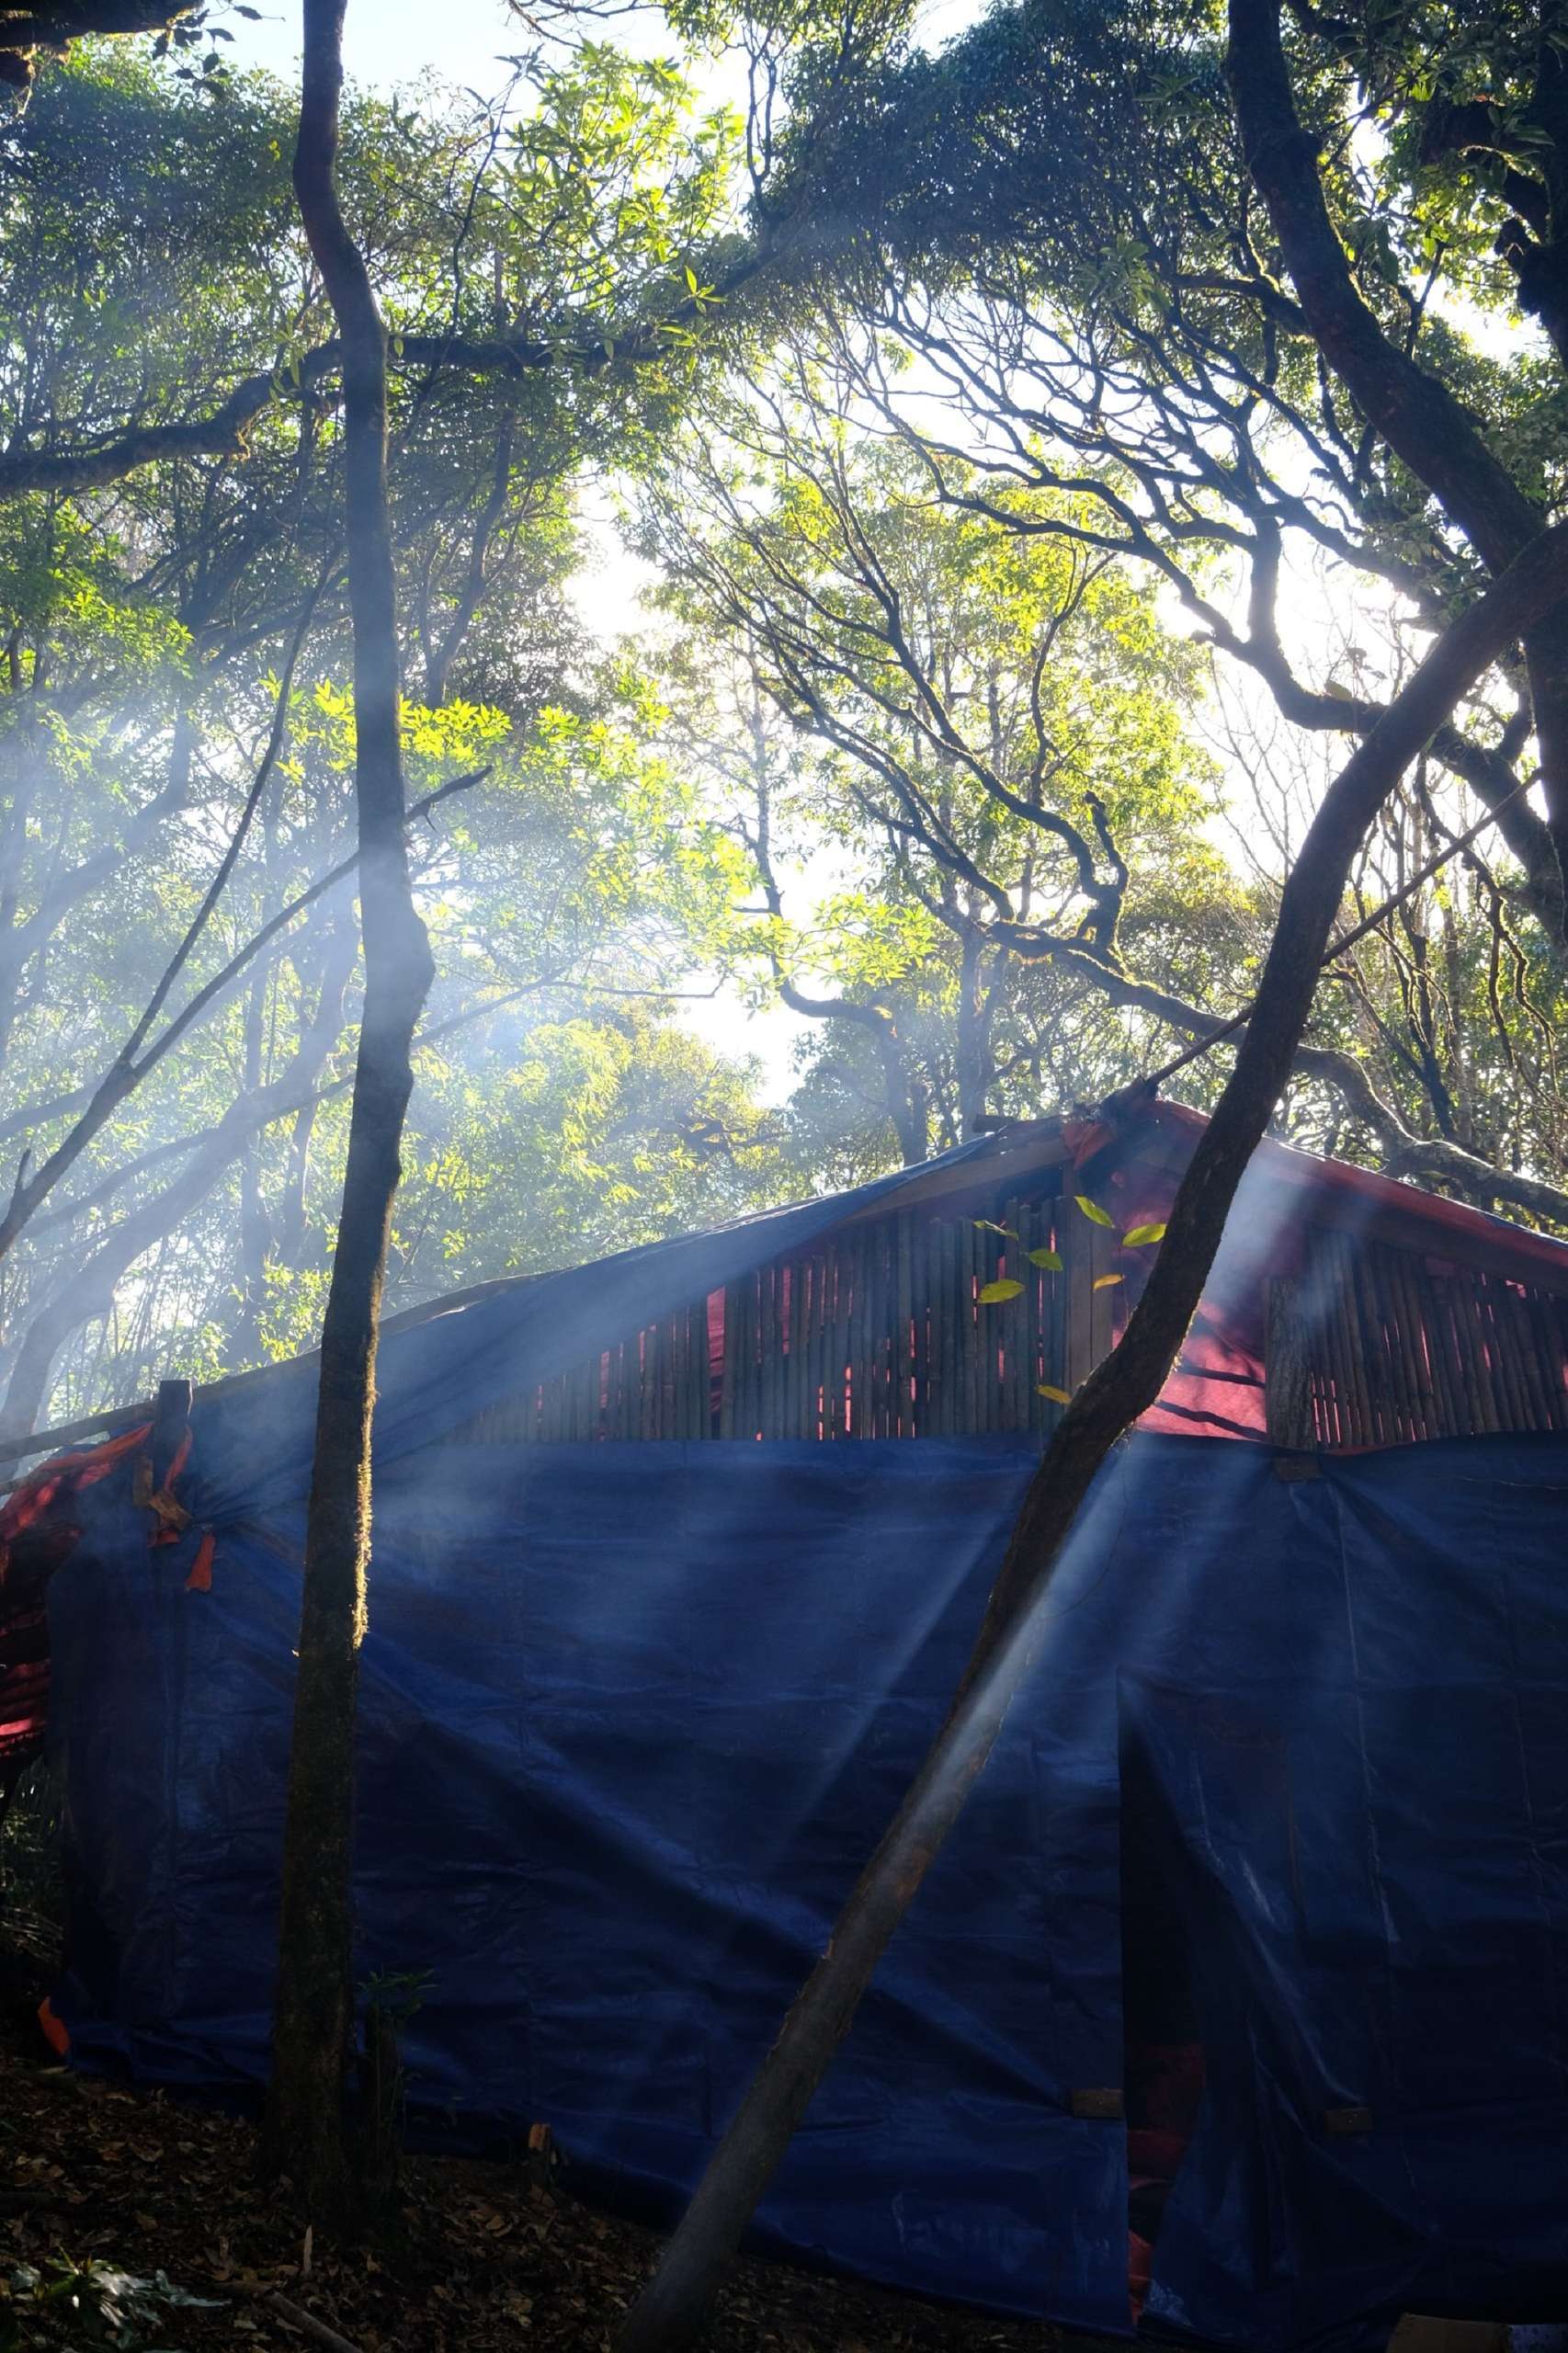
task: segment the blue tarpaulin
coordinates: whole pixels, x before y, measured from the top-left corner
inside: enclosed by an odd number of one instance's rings
[[[1074,2116],[1073,2094],[1122,2082],[1119,1753],[1136,1738],[1173,1827],[1209,2071],[1202,2112],[1155,2247],[1151,2320],[1253,2349],[1334,2340],[1402,2309],[1568,2312],[1568,1438],[1463,1439],[1332,1461],[1287,1482],[1265,1447],[1142,1436],[1108,1464],[1062,1568],[1033,1678],[791,2150],[761,2218],[773,2243],[909,2288],[1112,2331],[1128,2327],[1126,2135],[1115,2118]],[[428,1972],[406,2046],[412,2112],[426,2140],[484,2147],[541,2122],[608,2195],[667,2212],[688,2189],[945,1709],[1033,1458],[1025,1439],[416,1447],[483,1400],[483,1314],[462,1345],[459,1316],[389,1345],[361,1711],[357,1882],[362,1972]],[[244,2091],[264,2076],[308,1443],[308,1382],[286,1380],[197,1409],[191,1501],[219,1535],[210,1594],[183,1590],[193,1543],[153,1550],[118,1479],[84,1499],[85,1537],[51,1591],[54,1748],[65,1788],[71,1887],[68,1974],[55,1999],[79,2061],[170,2083]]]

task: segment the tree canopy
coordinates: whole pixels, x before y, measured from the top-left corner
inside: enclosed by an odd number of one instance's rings
[[[393,1299],[606,1248],[914,1158],[998,1121],[1104,1098],[1246,1002],[1325,766],[1366,733],[1427,642],[1559,501],[1563,390],[1555,321],[1559,45],[1538,11],[1339,11],[1019,0],[930,50],[903,14],[672,12],[668,59],[629,55],[595,25],[516,58],[494,91],[348,95],[342,194],[390,328],[390,473],[412,793],[486,770],[414,833],[415,877],[437,955],[391,1270]],[[166,35],[46,45],[3,141],[11,332],[0,355],[4,888],[0,888],[1,1126],[33,1185],[119,1056],[238,831],[233,874],[190,949],[165,1018],[346,853],[351,722],[335,327],[291,201],[294,94],[230,61],[217,12],[160,12]],[[252,957],[72,1157],[3,1257],[7,1430],[136,1393],[167,1356],[214,1372],[311,1341],[332,1236],[361,981],[349,875]],[[1322,987],[1278,1123],[1300,1140],[1553,1222],[1568,1214],[1556,1039],[1565,985],[1552,623],[1445,721],[1358,856],[1345,921],[1407,892]],[[597,624],[585,563],[606,564],[608,496],[649,585],[619,636]],[[1278,108],[1280,71],[1308,172],[1258,169],[1248,105]],[[1210,1055],[1175,1083],[1207,1106],[1225,1066]],[[698,95],[718,43],[733,104]]]

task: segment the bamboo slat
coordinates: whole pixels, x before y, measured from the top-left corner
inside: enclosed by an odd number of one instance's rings
[[[808,1303],[807,1347],[807,1377],[809,1395],[809,1435],[825,1440],[829,1434],[826,1388],[828,1266],[825,1247],[813,1256],[811,1266],[811,1282]]]
[[[1389,1280],[1384,1252],[1372,1247],[1363,1253],[1361,1261],[1381,1340],[1381,1356],[1387,1369],[1396,1438],[1411,1441],[1424,1434],[1421,1428],[1413,1388],[1405,1338]]]
[[[899,1324],[893,1367],[894,1391],[894,1420],[899,1436],[914,1438],[919,1427],[917,1405],[924,1358],[923,1336],[917,1322],[917,1267],[915,1222],[912,1215],[902,1218],[896,1241],[895,1297]]]
[[[757,1425],[762,1436],[769,1438],[778,1435],[778,1384],[779,1367],[779,1338],[777,1302],[777,1268],[764,1267],[757,1274],[758,1313],[758,1391]]]
[[[1425,1435],[1435,1436],[1440,1431],[1444,1419],[1429,1350],[1429,1336],[1415,1289],[1414,1262],[1409,1253],[1391,1252],[1387,1254],[1391,1277],[1396,1288],[1401,1308],[1401,1320],[1406,1333],[1413,1377]]]
[[[1505,1280],[1489,1278],[1488,1285],[1507,1397],[1519,1417],[1516,1427],[1539,1427],[1517,1325],[1517,1294]]]
[[[803,1256],[739,1278],[716,1297],[722,1333],[717,1364],[710,1363],[708,1298],[690,1302],[476,1415],[463,1436],[494,1443],[647,1439],[898,1438],[1051,1429],[1062,1409],[1038,1393],[1041,1381],[1071,1392],[1110,1345],[1118,1293],[1093,1290],[1096,1275],[1118,1269],[1116,1238],[1061,1199],[997,1203],[994,1227],[968,1215],[926,1216],[909,1210],[843,1230]],[[1266,1294],[1268,1432],[1281,1444],[1354,1448],[1509,1430],[1568,1429],[1568,1300],[1524,1281],[1324,1228],[1307,1228],[1299,1274],[1274,1280]],[[978,1293],[1004,1273],[1023,1285],[1016,1298],[981,1304]],[[1032,1267],[1028,1254],[1044,1245],[1062,1256],[1061,1273]]]
[[[1441,1295],[1421,1259],[1410,1257],[1406,1262],[1426,1338],[1428,1356],[1437,1398],[1439,1429],[1449,1435],[1469,1435],[1474,1427],[1468,1393],[1455,1353],[1446,1297]]]

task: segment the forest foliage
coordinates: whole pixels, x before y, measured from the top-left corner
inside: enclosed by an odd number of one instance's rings
[[[1296,846],[1328,774],[1490,563],[1486,519],[1435,496],[1310,334],[1247,176],[1212,8],[1018,0],[932,48],[900,11],[669,12],[665,58],[617,47],[613,23],[520,54],[496,90],[352,94],[340,179],[392,334],[392,483],[411,799],[483,768],[411,831],[415,891],[436,951],[389,1267],[389,1308],[492,1276],[562,1264],[869,1175],[1001,1122],[1100,1100],[1247,1000]],[[0,260],[10,301],[0,377],[0,1141],[36,1170],[112,1068],[233,839],[271,733],[279,746],[230,878],[175,993],[197,989],[350,847],[353,731],[333,323],[289,187],[296,94],[255,73],[191,75],[148,42],[82,42],[42,73],[0,131]],[[204,1379],[313,1344],[331,1262],[361,983],[351,874],[251,961],[92,1139],[0,1262],[5,1431],[140,1396],[169,1364]],[[1562,879],[1551,811],[1519,790],[1540,760],[1528,655],[1494,669],[1391,800],[1354,868],[1346,924],[1394,893],[1489,808],[1498,817],[1331,970],[1277,1126],[1282,1134],[1547,1223],[1566,1224]],[[1554,513],[1563,448],[1551,109],[1536,14],[1433,5],[1416,24],[1372,6],[1290,18],[1290,63],[1348,275],[1388,340],[1450,398],[1494,471],[1497,515]],[[646,586],[622,625],[599,612],[622,562]],[[1212,1055],[1174,1090],[1207,1106],[1224,1071]]]

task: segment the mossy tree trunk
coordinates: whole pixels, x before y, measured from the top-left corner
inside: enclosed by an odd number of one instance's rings
[[[342,354],[346,524],[354,644],[355,780],[365,983],[342,1211],[323,1329],[315,1449],[308,1513],[294,1725],[283,1859],[279,1949],[267,2141],[271,2164],[292,2178],[313,2216],[340,2226],[358,2205],[344,2120],[353,2030],[351,1862],[357,1673],[365,1625],[370,1505],[370,1429],[380,1304],[406,1105],[412,1089],[411,1039],[433,974],[428,942],[413,900],[406,857],[393,571],[386,474],[386,349],[384,330],[363,258],[343,222],[335,186],[345,0],[304,0],[302,95],[293,180],[307,235],[338,321]]]

